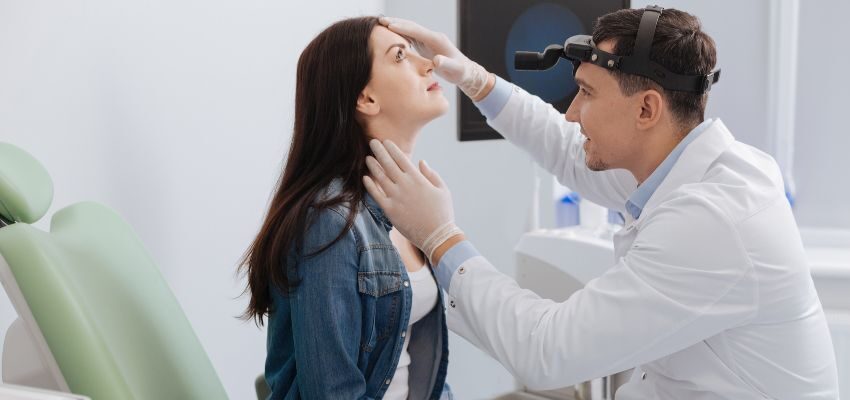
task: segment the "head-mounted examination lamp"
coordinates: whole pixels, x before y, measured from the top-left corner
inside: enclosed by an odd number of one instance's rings
[[[589,35],[578,35],[568,38],[563,46],[554,44],[547,46],[542,53],[522,51],[515,52],[515,70],[545,70],[554,66],[563,57],[572,62],[574,75],[582,61],[611,70],[617,70],[624,73],[642,76],[654,81],[667,90],[703,94],[709,91],[712,85],[719,81],[720,68],[706,75],[683,75],[674,73],[659,64],[652,61],[649,56],[657,22],[664,8],[651,6],[644,9],[636,38],[633,54],[629,56],[619,56],[598,49]]]

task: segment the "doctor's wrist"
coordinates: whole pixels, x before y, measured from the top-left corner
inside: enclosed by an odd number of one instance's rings
[[[432,267],[437,267],[443,255],[456,245],[466,240],[465,234],[461,233],[449,238],[441,244],[435,249],[431,258],[431,263]]]
[[[480,89],[475,97],[470,96],[470,99],[474,102],[478,102],[482,100],[487,97],[493,89],[495,85],[496,80],[495,75],[491,73],[487,73],[487,79],[485,85]]]

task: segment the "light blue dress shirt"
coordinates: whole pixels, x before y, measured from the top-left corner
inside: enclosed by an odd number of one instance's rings
[[[703,132],[707,129],[714,120],[708,118],[692,130],[671,152],[665,159],[653,172],[628,198],[626,204],[626,209],[633,218],[637,219],[641,214],[647,202],[669,173],[685,148]],[[453,275],[457,268],[469,259],[481,255],[470,241],[464,241],[454,246],[445,253],[441,259],[435,272],[438,282],[444,289],[448,290]],[[509,99],[514,85],[497,76],[492,90],[485,98],[475,104],[488,120],[495,118],[503,110]]]
[[[638,219],[648,201],[669,173],[685,148],[699,136],[713,121],[713,119],[707,119],[689,132],[677,145],[665,159],[653,172],[629,197],[624,207],[634,219]]]
[[[488,95],[475,104],[486,118],[488,120],[495,118],[502,110],[507,103],[513,90],[513,84],[505,81],[496,75],[494,87]]]

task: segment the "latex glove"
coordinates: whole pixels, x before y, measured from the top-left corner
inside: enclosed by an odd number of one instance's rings
[[[422,56],[433,60],[436,73],[447,81],[458,86],[465,94],[474,100],[479,100],[489,78],[489,74],[485,69],[462,54],[445,34],[430,30],[412,21],[398,18],[386,17],[381,17],[379,22],[391,30],[412,40],[414,45]]]
[[[367,156],[366,163],[371,175],[363,178],[366,189],[383,209],[396,229],[413,244],[424,252],[429,261],[433,261],[434,251],[449,238],[462,233],[454,223],[454,213],[450,191],[436,172],[430,169],[424,161],[420,161],[418,169],[394,143],[388,140],[383,143],[373,138],[370,145],[375,157]]]

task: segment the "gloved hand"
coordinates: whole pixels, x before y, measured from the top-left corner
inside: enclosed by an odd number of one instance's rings
[[[423,160],[417,168],[394,143],[388,140],[383,143],[373,139],[369,144],[376,157],[368,156],[366,162],[371,176],[364,176],[364,184],[367,190],[383,209],[396,229],[424,253],[433,264],[434,251],[449,238],[463,233],[454,223],[454,214],[450,192],[437,173],[429,168]]]
[[[445,34],[429,30],[412,21],[398,18],[386,17],[380,17],[380,23],[393,31],[414,41],[414,45],[422,56],[433,60],[436,73],[449,82],[456,85],[468,96],[475,101],[479,101],[489,78],[489,74],[485,69],[462,54]]]

